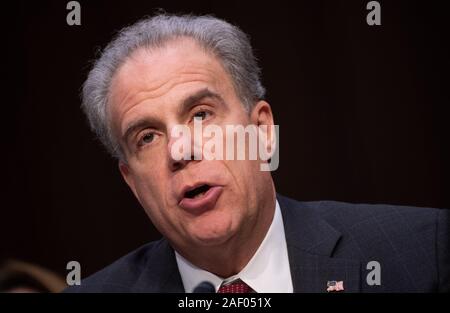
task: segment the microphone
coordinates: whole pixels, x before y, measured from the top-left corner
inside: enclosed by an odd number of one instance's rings
[[[194,288],[193,293],[215,293],[215,288],[213,284],[207,281],[203,281]]]

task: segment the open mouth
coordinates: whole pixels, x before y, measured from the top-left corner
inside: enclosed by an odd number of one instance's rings
[[[179,203],[179,206],[183,209],[193,214],[198,215],[210,210],[214,209],[215,205],[223,190],[223,186],[217,185],[199,184],[193,187],[186,189],[184,193],[182,193],[182,198]]]
[[[211,187],[210,185],[204,184],[186,192],[184,195],[185,198],[194,199],[203,196]]]

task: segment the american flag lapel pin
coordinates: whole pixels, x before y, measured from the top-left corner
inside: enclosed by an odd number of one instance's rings
[[[335,292],[344,291],[344,285],[343,281],[328,281],[327,284],[327,292]]]

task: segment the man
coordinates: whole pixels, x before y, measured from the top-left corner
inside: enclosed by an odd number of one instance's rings
[[[160,241],[149,243],[81,282],[81,286],[69,288],[68,292],[192,292],[203,281],[210,282],[217,292],[417,292],[450,291],[448,212],[444,210],[376,205],[357,205],[334,202],[298,202],[276,194],[270,172],[261,170],[261,165],[271,161],[266,158],[201,158],[204,151],[185,149],[182,158],[176,157],[174,152],[182,139],[173,130],[182,125],[193,131],[197,122],[225,129],[228,125],[259,126],[258,140],[267,151],[273,151],[276,144],[271,107],[264,99],[264,89],[260,82],[260,72],[247,37],[240,29],[214,17],[206,16],[177,16],[161,14],[141,21],[121,31],[105,49],[91,71],[83,89],[83,107],[94,131],[118,162],[122,176],[164,238]],[[204,145],[189,136],[189,146]]]

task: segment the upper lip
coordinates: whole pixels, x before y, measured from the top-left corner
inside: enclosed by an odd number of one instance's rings
[[[185,197],[186,193],[195,189],[199,187],[204,185],[208,185],[210,188],[213,187],[217,186],[217,184],[213,184],[208,182],[200,182],[193,184],[189,185],[185,185],[181,190],[178,201],[180,201]]]

